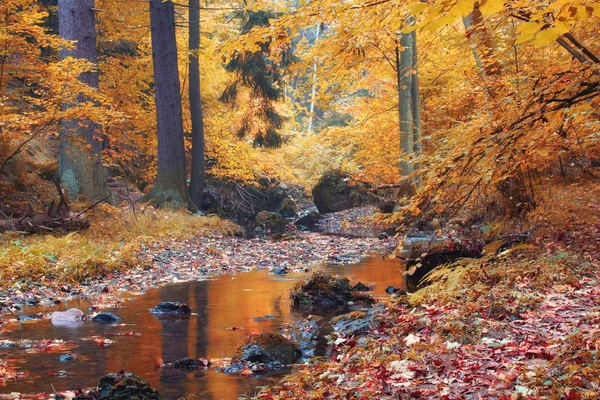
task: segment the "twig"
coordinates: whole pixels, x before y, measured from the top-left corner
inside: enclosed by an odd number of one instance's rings
[[[90,206],[79,213],[77,215],[78,217],[97,206],[99,204],[109,199],[112,195],[112,193],[110,193],[104,198],[94,203]]]

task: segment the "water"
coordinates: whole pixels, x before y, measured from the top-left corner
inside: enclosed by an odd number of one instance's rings
[[[250,333],[277,331],[282,323],[292,323],[303,316],[289,311],[288,290],[299,280],[307,277],[309,273],[292,273],[283,277],[273,276],[264,271],[254,271],[231,276],[222,276],[212,280],[174,284],[148,291],[137,299],[125,303],[127,308],[112,310],[127,326],[102,325],[89,321],[78,327],[55,327],[47,320],[31,324],[22,324],[15,330],[3,335],[2,339],[18,340],[62,339],[76,341],[76,347],[67,351],[43,353],[31,353],[24,349],[0,349],[0,358],[13,360],[9,364],[19,364],[19,370],[29,370],[29,379],[10,382],[0,389],[0,393],[20,392],[29,394],[95,386],[101,376],[108,372],[117,372],[122,369],[142,377],[166,399],[176,399],[187,394],[194,394],[203,399],[236,399],[243,394],[254,395],[258,386],[276,382],[277,377],[241,377],[225,375],[214,370],[188,372],[167,368],[155,370],[154,363],[158,357],[168,363],[184,357],[215,359],[230,357],[244,336]],[[349,277],[355,282],[376,285],[374,295],[384,297],[387,285],[403,287],[401,267],[397,260],[384,260],[380,257],[371,257],[358,264],[322,267],[324,271]],[[197,315],[182,320],[158,320],[147,311],[161,301],[179,301],[188,303]],[[86,311],[91,304],[87,301],[73,301],[55,308],[61,310],[74,307]],[[103,348],[88,338],[99,336],[115,340],[113,344]],[[63,353],[75,353],[78,359],[62,363],[56,358]],[[115,332],[138,331],[142,336],[115,336]],[[67,377],[52,377],[49,373],[61,370],[68,371]],[[272,314],[276,319],[258,322],[251,319]],[[36,312],[35,308],[24,313]]]

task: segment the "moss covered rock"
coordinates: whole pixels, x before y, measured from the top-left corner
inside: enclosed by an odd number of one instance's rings
[[[336,171],[323,175],[312,191],[313,200],[320,213],[327,213],[340,211],[372,203],[375,201],[375,197],[369,193],[369,186],[363,183],[354,182],[349,174]]]
[[[281,332],[284,336],[299,344],[303,357],[307,358],[326,355],[328,343],[327,336],[333,332],[333,328],[323,317],[311,315],[291,325],[282,325]]]
[[[301,350],[297,344],[278,333],[272,332],[257,334],[252,334],[246,337],[238,347],[232,358],[232,362],[238,362],[255,364],[258,363],[267,364],[272,368],[277,365],[284,366],[294,363],[301,355]]]
[[[275,212],[261,211],[256,216],[255,225],[262,228],[269,233],[283,233],[285,230],[285,223],[281,214]]]
[[[297,283],[291,291],[292,309],[305,311],[320,310],[327,310],[332,312],[336,310],[342,310],[347,307],[351,303],[371,304],[375,302],[375,299],[367,294],[354,290],[347,278],[335,276],[321,272],[316,272],[311,277],[304,281]]]
[[[139,377],[130,373],[119,372],[121,373],[110,373],[101,378],[97,387],[89,392],[89,394],[85,394],[75,397],[75,400],[85,400],[89,399],[102,400],[159,400],[161,395],[146,382]]]

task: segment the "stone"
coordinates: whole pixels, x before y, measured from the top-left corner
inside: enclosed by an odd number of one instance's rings
[[[186,357],[177,360],[173,362],[173,368],[182,369],[192,370],[193,369],[209,367],[211,365],[210,361],[203,359],[195,359]]]
[[[247,364],[265,364],[273,369],[278,367],[292,364],[303,354],[297,344],[278,333],[272,332],[265,333],[255,334],[248,335],[239,346],[232,358],[232,363],[239,362]]]
[[[344,336],[353,336],[366,333],[372,325],[376,322],[377,318],[383,314],[386,310],[385,305],[380,304],[366,311],[355,311],[332,318],[330,322],[336,332]]]
[[[348,307],[349,303],[370,304],[375,302],[374,298],[362,292],[355,291],[350,285],[350,281],[346,278],[342,278],[321,272],[316,272],[306,280],[299,282],[291,289],[290,297],[292,301],[292,309],[305,311],[318,310],[326,310],[330,312],[337,310],[342,310]]]
[[[374,290],[374,288],[371,284],[371,286],[368,286],[361,282],[359,282],[352,288],[355,292],[356,291],[366,292]]]
[[[286,324],[282,326],[280,331],[282,335],[298,344],[304,358],[309,358],[317,356],[325,356],[327,351],[328,343],[327,336],[333,332],[333,328],[323,317],[319,316],[310,315],[298,321],[294,324]]]
[[[168,315],[177,316],[189,316],[191,313],[191,309],[187,304],[179,302],[162,302],[150,310],[151,313],[156,316],[170,316]]]
[[[100,312],[91,318],[92,321],[99,323],[107,323],[105,324],[117,323],[121,321],[119,317],[112,313],[108,312]]]
[[[369,192],[370,188],[367,184],[355,182],[349,174],[337,171],[333,171],[323,175],[312,191],[313,200],[317,208],[320,213],[328,213],[340,211],[365,205],[376,202],[375,196]]]
[[[285,223],[281,214],[274,212],[264,211],[260,211],[256,216],[255,222],[256,226],[261,227],[268,233],[283,233],[285,230]]]
[[[56,311],[51,314],[51,320],[52,324],[57,325],[65,325],[81,323],[86,317],[84,313],[80,309],[72,308],[66,311]]]
[[[122,371],[118,373],[110,373],[101,378],[97,387],[93,389],[87,394],[79,395],[73,399],[76,400],[160,400],[160,394],[138,376]]]
[[[316,231],[320,222],[324,217],[317,212],[313,211],[293,222],[298,229],[306,231]]]

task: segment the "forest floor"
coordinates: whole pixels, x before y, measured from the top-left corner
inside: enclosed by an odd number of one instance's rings
[[[387,312],[372,324],[371,329],[365,336],[333,338],[334,350],[330,358],[315,360],[278,386],[265,389],[258,397],[263,399],[380,398],[481,399],[525,399],[529,398],[578,399],[600,397],[600,272],[600,183],[573,182],[550,187],[538,209],[531,216],[535,227],[534,236],[528,243],[478,260],[465,261],[454,268],[439,271],[433,284],[409,296],[394,296],[387,304]]]

